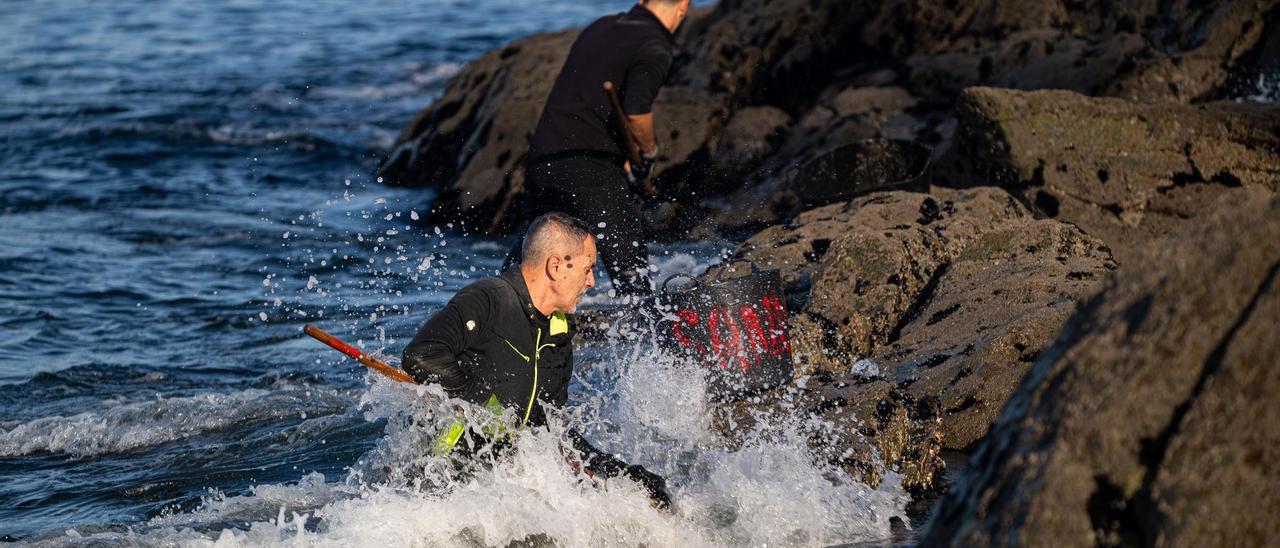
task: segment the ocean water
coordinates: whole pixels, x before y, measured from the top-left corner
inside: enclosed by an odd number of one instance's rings
[[[429,226],[421,220],[433,196],[426,190],[390,189],[369,178],[379,154],[463,63],[504,42],[539,31],[575,26],[628,7],[628,2],[460,1],[99,2],[64,0],[0,3],[0,458],[0,538],[42,545],[333,545],[337,546],[676,545],[814,545],[885,540],[907,500],[893,488],[869,489],[808,456],[807,438],[824,427],[795,415],[739,435],[748,443],[734,450],[713,429],[699,369],[667,357],[647,337],[615,336],[583,344],[569,406],[548,431],[522,434],[513,461],[461,474],[423,448],[457,411],[436,392],[383,380],[300,333],[308,321],[393,362],[423,319],[462,285],[496,270],[510,242],[474,236],[463,226]],[[583,428],[599,444],[666,476],[675,496],[675,513],[656,512],[635,485],[618,479],[599,486],[564,467],[559,436],[569,427]],[[656,246],[653,260],[660,274],[697,273],[722,254],[723,241]],[[609,302],[603,291],[587,300],[592,307]]]
[[[1273,70],[1269,71],[1259,71],[1250,78],[1246,78],[1240,89],[1233,94],[1237,101],[1247,101],[1265,103],[1271,103],[1280,102],[1280,70]]]

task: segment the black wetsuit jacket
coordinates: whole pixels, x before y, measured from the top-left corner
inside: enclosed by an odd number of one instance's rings
[[[451,394],[481,406],[494,396],[502,406],[517,410],[518,425],[542,425],[546,423],[545,406],[560,407],[566,403],[573,364],[573,326],[564,314],[543,315],[534,306],[524,279],[518,268],[513,268],[498,277],[485,278],[469,285],[457,293],[444,308],[429,318],[404,351],[401,365],[418,383],[439,383]],[[594,447],[576,431],[569,430],[568,439],[592,472],[603,477],[625,476],[643,485],[660,508],[671,504],[664,480],[641,466],[631,465]]]
[[[526,283],[517,267],[497,277],[481,279],[460,290],[444,308],[429,318],[404,351],[401,367],[420,383],[438,383],[454,396],[482,406],[493,395],[503,406],[517,410],[518,424],[545,424],[543,405],[558,407],[566,403],[573,364],[572,327],[564,314],[543,315],[534,307]]]

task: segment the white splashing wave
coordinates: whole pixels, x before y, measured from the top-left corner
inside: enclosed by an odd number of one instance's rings
[[[1265,73],[1258,74],[1254,82],[1254,88],[1248,91],[1238,100],[1243,100],[1255,102],[1270,103],[1280,102],[1280,71]]]
[[[441,427],[459,413],[478,421],[474,411],[445,402],[439,389],[401,385],[377,378],[361,399],[367,420],[386,418],[386,431],[377,448],[364,456],[343,481],[329,482],[315,473],[292,485],[263,485],[240,497],[212,497],[197,511],[157,518],[123,533],[118,531],[43,539],[51,544],[84,545],[111,543],[231,547],[244,546],[503,546],[517,542],[541,546],[724,546],[757,545],[804,546],[883,540],[890,536],[889,518],[902,515],[907,499],[893,473],[876,489],[812,458],[803,425],[783,420],[746,434],[742,445],[727,444],[711,418],[712,407],[703,396],[705,382],[698,371],[664,356],[656,345],[642,342],[617,345],[585,375],[567,412],[545,430],[525,430],[515,439],[512,457],[496,466],[461,475],[429,449]],[[676,511],[669,513],[653,509],[641,487],[626,479],[612,479],[599,485],[567,468],[561,440],[569,424],[581,429],[597,444],[666,477]]]
[[[684,276],[695,277],[705,272],[716,256],[714,248],[708,246],[695,252],[675,251],[665,254],[650,253],[650,279],[656,290],[660,290],[662,282],[673,276]],[[597,287],[583,295],[582,305],[605,305],[616,304],[616,299],[608,294],[613,287],[612,282],[602,266],[597,271]]]
[[[455,62],[445,62],[430,66],[427,70],[416,72],[412,75],[411,80],[419,86],[431,86],[447,80],[457,74],[462,69],[463,64]]]
[[[252,389],[225,394],[214,393],[123,404],[103,410],[67,416],[44,417],[0,429],[0,456],[19,456],[42,452],[61,453],[80,458],[124,451],[166,443],[246,423],[297,415],[302,412],[345,407],[345,399],[334,392],[314,389],[289,388],[282,390]]]

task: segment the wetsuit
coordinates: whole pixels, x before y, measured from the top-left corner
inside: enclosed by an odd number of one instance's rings
[[[557,312],[548,318],[533,306],[526,284],[519,269],[511,269],[501,276],[479,280],[460,290],[446,306],[427,321],[405,349],[401,366],[420,383],[438,383],[453,396],[482,406],[493,396],[503,407],[516,409],[520,424],[543,424],[546,420],[543,405],[561,406],[566,402],[572,369],[572,327],[565,315]]]
[[[550,93],[532,137],[525,161],[526,218],[530,220],[547,211],[562,211],[582,219],[596,232],[600,257],[617,290],[622,296],[650,293],[647,239],[642,221],[641,205],[631,192],[624,168],[627,147],[621,126],[601,85],[607,80],[617,85],[623,108],[629,116],[652,113],[652,105],[670,70],[674,46],[672,35],[651,11],[637,4],[629,12],[603,17],[584,29],[574,43]],[[518,259],[519,241],[507,261]]]
[[[534,306],[522,273],[517,269],[508,269],[502,276],[481,279],[460,290],[441,310],[428,319],[403,352],[401,367],[420,383],[438,383],[451,395],[478,405],[515,409],[518,426],[546,424],[545,406],[559,407],[566,403],[573,364],[573,325],[563,312],[545,316]],[[628,464],[595,448],[577,433],[570,431],[570,442],[593,473],[607,477],[624,475],[643,485],[660,506],[669,505],[664,480],[641,467]],[[463,438],[461,427],[454,433],[445,432],[449,451]]]

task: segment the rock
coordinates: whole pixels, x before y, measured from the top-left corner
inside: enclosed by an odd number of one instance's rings
[[[718,3],[713,11],[689,27],[685,61],[676,67],[674,80],[698,88],[726,94],[737,104],[769,104],[789,109],[799,100],[824,87],[826,78],[839,66],[839,60],[830,58],[837,53],[848,54],[847,46],[857,43],[859,30],[876,8],[869,2],[845,2],[834,0],[803,1],[797,0],[732,0]]]
[[[821,401],[809,410],[824,423],[832,426],[833,433],[814,446],[819,455],[829,455],[829,460],[840,465],[851,474],[860,475],[872,486],[879,484],[868,480],[882,478],[887,470],[899,472],[903,489],[917,497],[935,493],[943,488],[941,481],[945,465],[941,458],[943,413],[937,399],[917,399],[887,382],[846,375],[825,382],[818,391]],[[864,449],[869,445],[875,452]]]
[[[439,189],[439,196],[433,206],[431,216],[434,220],[465,221],[479,231],[496,232],[515,196],[522,190],[523,174],[522,161],[543,103],[578,31],[567,31],[537,35],[516,41],[501,49],[490,52],[463,68],[451,81],[442,97],[437,100],[401,133],[378,173],[389,185],[430,186]]]
[[[912,319],[902,322],[887,344],[876,348],[874,362],[881,364],[881,371],[915,399],[937,398],[945,412],[943,448],[968,451],[984,434],[1034,361],[1050,346],[1079,301],[1090,295],[1115,265],[1106,246],[1067,224],[1051,220],[1019,219],[1002,224],[968,243],[957,257],[939,267],[916,302],[921,303]]]
[[[835,123],[848,118],[855,118],[874,127],[889,117],[896,115],[916,105],[916,101],[906,89],[895,86],[848,86],[838,85],[827,89],[822,92],[807,113],[802,116],[796,127],[804,135],[829,131]],[[874,74],[869,76],[875,78],[885,78]]]
[[[1062,87],[1095,94],[1140,99],[1171,99],[1183,102],[1212,96],[1226,85],[1228,68],[1259,45],[1274,1],[1260,3],[1238,0],[1213,4],[1137,2],[1119,4],[1067,2],[987,1],[929,5],[925,8],[904,2],[733,2],[709,16],[688,73],[710,75],[710,84],[783,106],[827,84],[819,74],[837,76],[849,67],[839,59],[886,59],[886,67],[902,61],[912,68],[913,96],[951,97],[963,87],[984,84],[1023,88]]]
[[[913,118],[904,113],[915,104],[915,99],[902,88],[891,87],[845,87],[826,90],[780,147],[751,175],[747,176],[716,211],[715,221],[731,230],[747,230],[783,221],[804,203],[822,203],[797,194],[794,183],[798,174],[798,167],[807,164],[839,147],[881,136],[880,128],[892,127],[895,122],[912,126],[916,125]],[[914,131],[908,131],[906,137],[914,137]],[[883,79],[888,75],[870,76]]]
[[[717,218],[720,223],[735,228],[750,227],[778,219],[789,219],[802,210],[837,202],[844,202],[867,193],[892,190],[928,191],[932,176],[932,150],[916,142],[875,138],[856,141],[826,149],[795,160],[780,173],[772,173],[765,183],[739,191],[725,206]]]
[[[715,231],[707,215],[740,230],[779,221],[775,193],[787,182],[777,176],[787,166],[834,146],[866,138],[924,139],[933,145],[946,138],[952,100],[964,85],[986,84],[1021,88],[1064,87],[1092,94],[1186,102],[1213,97],[1225,90],[1232,67],[1262,54],[1266,17],[1278,2],[1235,0],[1219,3],[979,1],[925,5],[905,0],[728,0],[693,11],[677,37],[680,46],[670,82],[655,107],[662,150],[656,181],[664,194],[646,212],[655,234],[675,238]],[[521,161],[542,104],[575,33],[567,30],[517,41],[468,65],[454,78],[445,94],[405,129],[379,172],[390,183],[439,188],[432,221],[467,221],[478,232],[502,233],[520,226],[518,199],[524,185]],[[780,109],[799,123],[775,143],[777,111],[755,123],[756,107]],[[737,126],[725,126],[741,110]]]
[[[737,0],[720,3],[690,31],[689,58],[677,73],[677,80],[699,87],[729,93],[738,103],[767,103],[789,109],[807,103],[806,99],[859,68],[869,74],[892,66],[914,54],[971,53],[978,48],[1000,43],[999,38],[1025,30],[1061,28],[1076,20],[1087,20],[1095,30],[1122,8],[1091,4],[1066,6],[1064,2],[1013,1],[986,1],[922,5],[904,0],[881,2],[834,0]]]
[[[722,98],[682,86],[665,86],[655,100],[655,133],[660,149],[655,167],[653,183],[660,193],[656,200],[651,200],[647,224],[650,232],[664,239],[684,239],[688,237],[689,228],[704,217],[701,205],[702,198],[719,190],[705,183],[709,173],[715,138],[726,114]]]
[[[1267,16],[1274,18],[1274,10],[1280,4],[1275,0],[1256,1],[1234,0],[1220,3],[1189,2],[1175,6],[1169,11],[1158,3],[1144,3],[1141,19],[1135,17],[1133,21],[1145,21],[1152,17],[1157,22],[1143,30],[1153,47],[1140,60],[1132,75],[1113,84],[1110,95],[1135,100],[1150,100],[1161,96],[1183,101],[1211,99],[1221,94],[1230,75],[1230,69],[1252,50],[1261,46]]]
[[[1238,191],[1241,185],[1280,190],[1280,107],[1268,104],[1225,102],[1196,106],[1168,104],[1142,105],[1117,99],[1091,98],[1067,91],[1023,92],[989,88],[971,88],[962,95],[957,106],[960,123],[951,156],[958,168],[949,171],[957,182],[967,177],[980,184],[1001,184],[1042,215],[1070,222],[1110,244],[1122,264],[1154,237],[1170,233],[1175,227],[1202,213],[1215,195]]]
[[[692,164],[702,168],[711,152],[709,143],[713,141],[724,121],[726,111],[722,105],[722,98],[687,87],[669,85],[662,89],[655,101],[655,127],[655,134],[659,140],[660,152],[655,169],[657,184],[670,187],[683,183],[682,174],[669,172],[678,165],[688,170]]]
[[[862,116],[867,117],[881,116],[901,112],[914,106],[916,102],[909,92],[901,87],[891,86],[887,87],[853,87],[844,89],[831,98],[827,104],[836,117]]]
[[[789,334],[798,375],[827,376],[847,385],[857,358],[870,357],[880,367],[877,377],[890,385],[894,401],[906,403],[904,409],[925,401],[940,406],[937,415],[938,448],[964,450],[980,439],[1034,360],[1048,347],[1078,302],[1088,296],[1115,266],[1107,246],[1070,225],[1050,219],[1037,220],[1008,193],[990,186],[961,191],[937,189],[932,193],[884,192],[804,212],[789,225],[769,227],[740,246],[726,263],[709,271],[708,276],[730,276],[749,270],[748,264],[780,269],[792,317]],[[893,455],[929,455],[928,447],[912,446]],[[913,423],[914,438],[927,441],[925,425]],[[852,408],[865,404],[850,394],[823,396],[844,398]],[[889,397],[881,393],[870,405]]]
[[[841,373],[858,357],[873,355],[886,376],[916,399],[939,398],[947,414],[943,420],[944,448],[964,449],[981,437],[1036,355],[1046,349],[1077,301],[1088,294],[1113,264],[1105,245],[1070,226],[1052,220],[1036,221],[1023,217],[996,223],[963,210],[950,215],[940,211],[936,227],[921,226],[923,202],[910,226],[884,219],[876,233],[859,226],[837,243],[814,276],[809,302],[795,321],[793,348],[805,368]],[[961,217],[960,226],[949,226],[945,217]]]
[[[836,146],[879,136],[879,130],[894,119],[906,117],[905,111],[916,105],[916,100],[902,87],[852,87],[826,90],[810,110],[798,122],[794,138],[790,139],[771,162],[770,172],[781,173],[786,166],[805,161]]]
[[[939,503],[922,545],[1265,545],[1280,534],[1275,514],[1280,507],[1280,428],[1280,410],[1274,398],[1280,391],[1280,342],[1273,334],[1280,317],[1280,200],[1258,187],[1217,198],[1215,215],[1205,216],[1155,245],[1106,282],[1104,289],[1071,318],[1056,344],[1032,368],[977,451],[957,487]]]
[[[933,97],[954,97],[964,88],[977,85],[1022,89],[1066,89],[1094,95],[1113,95],[1120,91],[1111,87],[1117,85],[1117,75],[1134,69],[1128,65],[1150,48],[1142,37],[1129,33],[1121,33],[1101,39],[1086,39],[1058,29],[1035,29],[1014,34],[1005,40],[976,52],[948,51],[943,53],[915,55],[908,59],[911,86],[917,93]]]
[[[813,386],[799,387],[767,393],[758,398],[719,405],[713,409],[713,427],[724,434],[732,451],[746,441],[738,437],[740,432],[787,432],[806,436],[815,458],[838,467],[872,487],[878,487],[890,471],[899,473],[902,488],[918,497],[936,494],[942,486],[941,480],[945,465],[939,455],[941,448],[941,411],[936,400],[918,401],[885,381],[852,376],[826,378]]]
[[[1062,88],[1092,95],[1122,97],[1130,100],[1187,102],[1217,97],[1227,86],[1231,68],[1261,44],[1267,15],[1277,3],[1239,0],[1229,2],[1164,4],[1153,2],[1110,4],[1051,2],[1037,8],[1026,2],[963,5],[964,15],[944,14],[937,22],[945,24],[954,16],[951,29],[937,28],[925,33],[931,43],[919,44],[908,59],[914,93],[919,96],[952,96],[963,87],[986,85],[1023,89]]]
[[[945,116],[921,115],[921,110],[948,111],[961,88],[980,84],[1019,88],[1066,88],[1086,93],[1149,100],[1187,101],[1212,97],[1226,89],[1231,66],[1261,44],[1264,19],[1274,2],[1259,5],[1241,0],[1229,3],[1160,5],[1151,2],[1116,4],[1049,2],[970,2],[921,8],[917,4],[842,2],[727,2],[705,19],[691,46],[693,60],[683,68],[686,80],[725,92],[748,104],[764,101],[799,113],[797,128],[773,156],[760,165],[757,176],[743,179],[741,188],[719,203],[716,221],[737,232],[784,220],[788,203],[776,193],[786,187],[783,169],[830,147],[876,136],[934,141],[946,139]],[[843,113],[830,105],[828,92],[814,93],[825,86],[842,89],[846,105],[874,104],[885,99],[866,95],[889,87],[883,66],[906,65],[904,101],[890,102],[875,115]],[[860,74],[877,75],[879,86],[863,89],[840,85]],[[885,59],[881,67],[866,59]]]
[[[780,143],[788,128],[791,117],[783,110],[770,106],[740,108],[719,134],[715,151],[712,157],[712,164],[717,173],[732,175],[748,172],[765,157],[772,153]]]
[[[877,344],[885,343],[938,269],[960,254],[965,243],[1011,219],[1029,219],[1031,214],[1007,193],[994,187],[961,191],[939,189],[936,195],[906,192],[874,193],[843,204],[834,204],[803,212],[792,223],[768,228],[740,245],[723,265],[708,271],[708,275],[732,275],[752,262],[759,268],[780,268],[791,311],[798,312],[792,332],[793,352],[806,374],[822,370],[835,374],[844,373],[856,358],[870,356]]]
[[[834,147],[787,172],[787,186],[780,193],[785,200],[800,207],[806,208],[846,201],[860,195],[876,191],[903,190],[926,192],[930,186],[931,172],[931,149],[912,141],[881,139],[868,139]]]
[[[1262,45],[1259,49],[1253,70],[1258,73],[1271,73],[1276,71],[1280,71],[1280,29],[1280,25],[1271,24],[1265,33],[1265,38],[1262,39]]]

